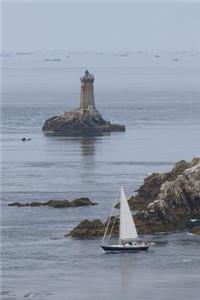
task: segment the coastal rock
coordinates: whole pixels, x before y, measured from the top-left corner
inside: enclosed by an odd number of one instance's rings
[[[142,211],[137,213],[134,217],[134,221],[139,234],[150,234],[158,232],[168,232],[184,228],[179,223],[174,221],[170,222],[160,219],[157,214],[150,214],[146,212]],[[101,220],[97,219],[98,220],[86,220],[82,221],[68,233],[65,235],[66,237],[81,238],[91,238],[103,236],[106,228],[107,220],[104,224]],[[112,229],[112,220],[108,229],[108,233],[112,230],[112,236],[118,236],[119,232],[119,220],[117,220]]]
[[[138,190],[137,189],[137,194],[129,199],[129,205],[132,210],[137,209],[135,210],[147,209],[148,205],[153,201],[157,199],[161,187],[164,182],[168,181],[172,181],[176,179],[178,175],[182,174],[190,165],[189,163],[184,160],[181,160],[175,164],[171,171],[166,173],[154,173],[150,175],[144,179],[144,184],[140,186]]]
[[[175,164],[171,172],[160,174],[156,173],[151,175],[144,180],[144,184],[138,189],[138,194],[129,200],[130,205],[134,209],[138,210],[134,217],[135,224],[139,234],[148,234],[158,232],[168,232],[183,229],[190,229],[196,233],[198,232],[197,226],[191,229],[191,220],[200,219],[200,158],[194,158],[191,162],[181,161]],[[84,237],[84,232],[79,231],[79,225],[73,229],[73,236],[80,237]],[[87,237],[95,234],[92,230],[92,220],[90,225],[85,231],[87,232]],[[119,222],[117,222],[114,227],[114,232],[116,233],[119,226]],[[98,231],[98,237],[100,232],[104,232],[106,224],[103,224],[101,230]],[[87,227],[87,223],[85,223],[85,227]],[[72,236],[70,231],[69,235]]]
[[[52,117],[46,120],[44,125],[42,129],[47,135],[52,135],[75,136],[80,136],[99,135],[103,133],[107,133],[117,131],[125,131],[125,125],[112,124],[104,120],[98,111],[80,110],[78,109],[70,112],[65,112],[57,116]]]
[[[159,193],[157,199],[150,203],[155,206],[158,200],[158,206],[160,210],[162,210],[163,215],[167,215],[167,216],[171,215],[172,218],[188,218],[189,215],[192,219],[193,218],[200,215],[200,160],[195,159],[189,166],[182,174],[177,176],[175,180],[165,182],[161,185]]]
[[[65,235],[66,237],[81,238],[91,238],[103,236],[107,226],[108,220],[108,218],[104,224],[100,219],[90,220],[86,220],[88,219],[81,221],[79,224],[68,233]],[[109,227],[108,225],[107,231],[108,235],[112,229],[112,236],[114,235],[118,235],[119,233],[119,218],[116,218],[116,216],[112,216],[110,220]],[[114,221],[114,225],[113,223]]]
[[[79,198],[71,201],[67,200],[50,200],[46,202],[31,202],[23,203],[17,202],[9,203],[8,206],[25,207],[31,207],[42,206],[46,206],[56,208],[66,208],[73,207],[88,206],[97,205],[88,198]]]
[[[90,221],[89,220],[85,220],[81,221],[79,225],[69,233],[65,235],[68,236],[76,238],[76,237],[81,238],[89,238],[101,236],[104,234],[105,229],[105,225],[101,220],[97,219]]]
[[[194,233],[192,234],[200,235],[200,226],[196,227],[194,227],[191,232]]]
[[[144,181],[144,185],[138,190],[141,196],[141,190],[146,192],[142,194],[143,198],[142,201],[144,212],[140,212],[136,214],[136,218],[141,229],[143,226],[142,232],[147,233],[148,229],[152,232],[167,231],[172,231],[189,227],[189,221],[193,218],[200,218],[200,158],[195,158],[190,163],[183,161],[177,162],[171,172],[156,175],[158,179],[156,187],[151,188],[152,184],[149,184],[149,177]]]

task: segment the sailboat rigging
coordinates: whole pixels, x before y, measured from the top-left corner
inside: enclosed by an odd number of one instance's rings
[[[150,246],[149,242],[145,241],[141,241],[138,239],[138,235],[134,220],[130,210],[126,195],[125,194],[123,187],[121,187],[120,195],[120,199],[119,232],[119,243],[115,245],[109,245],[105,244],[106,234],[107,236],[109,225],[112,223],[110,232],[108,238],[109,241],[117,218],[117,216],[113,217],[112,218],[113,210],[114,208],[116,203],[115,202],[112,208],[111,213],[111,214],[108,220],[108,221],[104,235],[101,246],[104,251],[110,251],[131,252],[148,250],[149,246]]]

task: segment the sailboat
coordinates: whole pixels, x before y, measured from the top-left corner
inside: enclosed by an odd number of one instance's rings
[[[112,215],[114,207],[115,207],[115,202],[112,208],[111,214],[108,221],[102,242],[101,248],[105,251],[131,252],[144,251],[149,249],[150,243],[146,241],[140,240],[138,239],[138,235],[134,220],[130,210],[126,195],[125,194],[123,187],[121,187],[120,196],[120,211],[119,236],[119,240],[118,244],[112,245],[107,244],[109,243],[105,243],[106,237],[110,223],[113,222],[111,226],[111,230],[108,237],[108,241],[110,239],[114,226],[114,224],[116,220],[116,215],[113,221],[113,219]]]

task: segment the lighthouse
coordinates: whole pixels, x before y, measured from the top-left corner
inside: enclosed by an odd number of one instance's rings
[[[96,110],[95,106],[94,93],[94,76],[87,69],[84,74],[80,79],[81,83],[80,100],[80,107],[71,111],[67,111],[55,116],[51,117],[46,120],[42,129],[48,135],[54,135],[52,134],[63,136],[92,136],[99,135],[105,133],[115,132],[120,131],[125,131],[125,126],[118,124],[112,124],[111,122],[104,120],[100,113]]]
[[[94,79],[94,75],[88,72],[90,71],[86,70],[84,76],[80,77],[81,84],[80,101],[80,109],[83,111],[96,111],[95,105],[94,94],[94,85],[93,87]]]

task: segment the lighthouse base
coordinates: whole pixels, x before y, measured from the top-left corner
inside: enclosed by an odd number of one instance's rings
[[[57,116],[54,116],[46,120],[42,129],[46,135],[70,136],[82,136],[101,135],[105,133],[116,132],[125,132],[125,125],[113,124],[104,120],[98,111],[94,111],[78,109],[70,112],[65,112]]]

